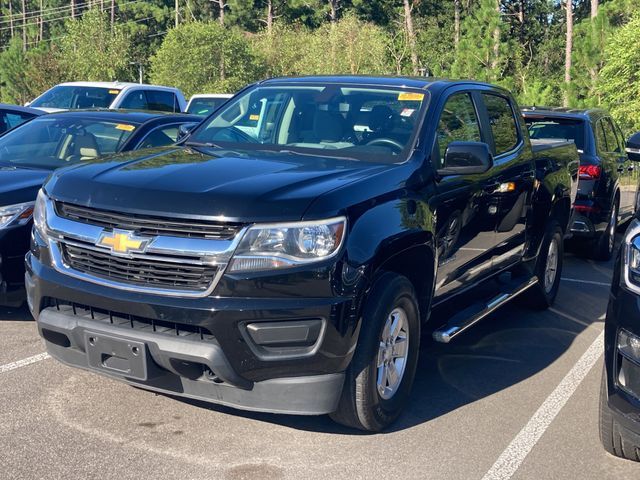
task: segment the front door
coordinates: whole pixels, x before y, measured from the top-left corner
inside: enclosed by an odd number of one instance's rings
[[[492,212],[497,208],[492,188],[494,171],[492,169],[484,174],[446,176],[438,180],[437,193],[432,199],[431,209],[435,212],[437,230],[438,268],[436,279],[436,301],[453,294],[474,283],[490,273],[492,264],[492,256],[496,241],[495,234],[495,216]],[[447,98],[441,112],[438,124],[436,142],[432,156],[435,169],[442,168],[447,146],[454,141],[464,141],[489,142],[486,133],[482,130],[477,107],[477,95],[462,91],[453,94]]]

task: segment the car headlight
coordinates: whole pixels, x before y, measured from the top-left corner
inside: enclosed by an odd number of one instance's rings
[[[248,229],[245,233],[237,248],[229,267],[229,272],[260,271],[277,269],[297,266],[325,260],[337,254],[342,244],[345,234],[347,220],[343,217],[319,221],[301,222],[287,224],[255,225]]]
[[[625,286],[636,293],[640,293],[640,220],[634,219],[631,223],[624,238],[623,247],[623,271],[622,275]]]
[[[0,229],[6,228],[10,226],[23,225],[27,223],[31,220],[34,208],[34,202],[26,202],[28,203],[23,203],[0,207]]]
[[[42,189],[38,193],[38,194],[33,211],[34,227],[40,236],[44,239],[47,235],[47,222],[46,215],[47,199],[46,195]]]

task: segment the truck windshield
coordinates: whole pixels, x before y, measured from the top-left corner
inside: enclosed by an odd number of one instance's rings
[[[377,87],[364,87],[333,84],[329,85],[264,86],[255,88],[231,100],[194,131],[187,144],[234,149],[261,150],[343,158],[353,160],[396,163],[406,159],[414,143],[418,128],[428,97],[427,92]]]
[[[108,108],[120,92],[120,89],[114,89],[98,87],[90,87],[68,86],[59,85],[52,88],[31,103],[29,106],[39,108],[74,109],[101,108]]]
[[[136,125],[102,121],[91,119],[80,119],[76,117],[60,118],[42,116],[16,128],[0,138],[0,163],[4,164],[34,168],[53,169],[81,161],[94,159],[100,156],[117,152],[130,136],[135,129]]]
[[[584,124],[582,120],[576,119],[562,119],[549,117],[535,118],[524,117],[529,131],[529,136],[533,139],[552,139],[573,141],[579,151],[584,151]]]

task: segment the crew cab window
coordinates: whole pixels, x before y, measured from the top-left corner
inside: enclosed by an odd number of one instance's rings
[[[179,126],[175,124],[156,128],[146,135],[144,139],[137,146],[138,149],[164,146],[171,145],[177,142],[179,131]]]
[[[175,112],[176,101],[175,94],[169,91],[147,90],[145,93],[147,100],[148,109],[156,111]]]
[[[128,94],[126,96],[121,103],[119,108],[125,109],[144,110],[148,109],[145,95],[144,91],[138,90],[140,91],[135,91]]]
[[[8,130],[13,128],[23,123],[34,116],[33,114],[29,114],[11,113],[7,112],[0,115],[0,133],[3,133]]]
[[[450,143],[454,141],[480,141],[481,139],[479,124],[477,115],[473,101],[468,93],[459,93],[451,96],[446,102],[440,117],[436,134],[440,153],[440,160],[442,163],[447,148]],[[436,167],[441,168],[442,164]]]
[[[519,136],[516,121],[510,101],[504,97],[492,94],[482,94],[489,118],[491,129],[493,134],[496,156],[503,154],[515,148],[519,140]]]

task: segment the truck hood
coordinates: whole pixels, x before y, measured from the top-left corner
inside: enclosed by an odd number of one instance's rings
[[[125,212],[148,214],[172,214],[188,217],[220,217],[230,221],[244,222],[293,220],[301,218],[313,200],[328,192],[393,166],[304,155],[267,152],[245,153],[186,147],[170,147],[119,154],[94,162],[73,166],[57,171],[45,187],[48,194],[58,200],[90,207]]]
[[[35,201],[38,191],[47,177],[51,172],[47,170],[31,169],[26,169],[15,167],[4,166],[0,165],[0,206],[10,205],[32,201]]]

